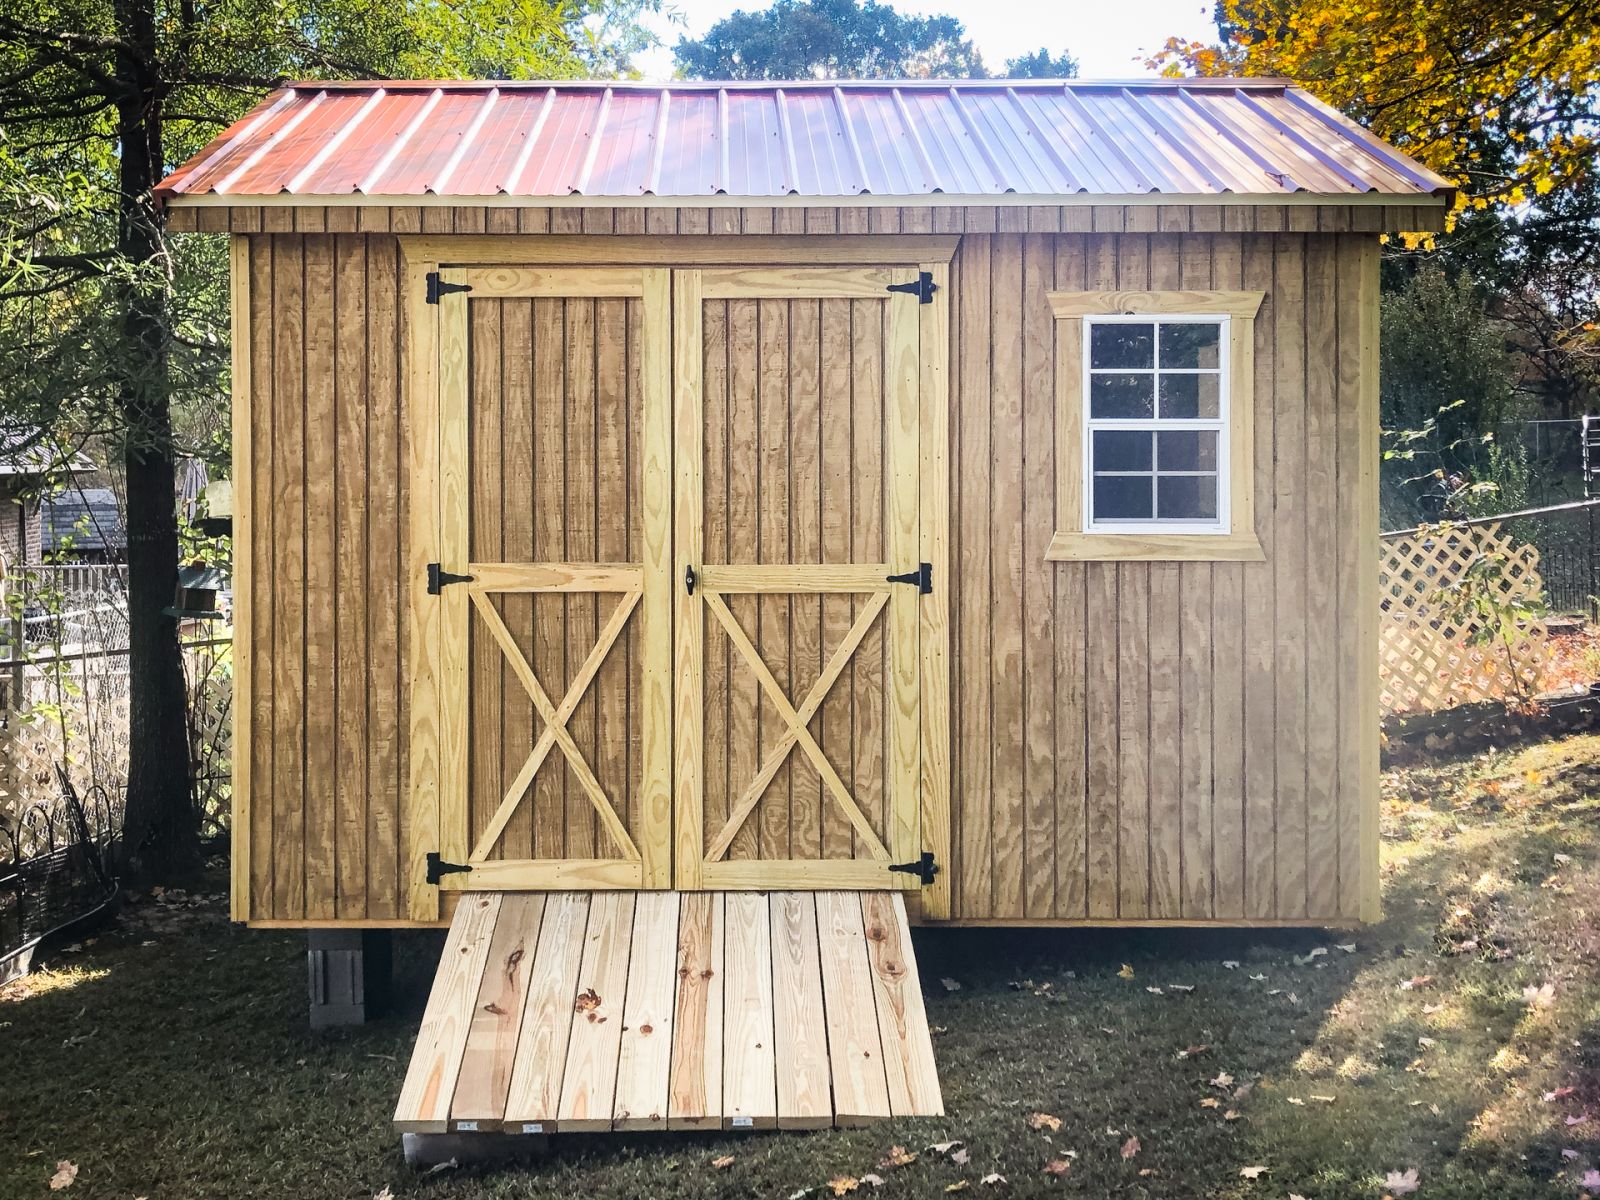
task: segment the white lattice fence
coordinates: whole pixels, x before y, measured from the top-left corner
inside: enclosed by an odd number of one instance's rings
[[[1465,585],[1489,591],[1496,604],[1523,604],[1536,610],[1542,603],[1544,587],[1538,572],[1538,553],[1532,546],[1510,538],[1497,521],[1479,525],[1441,525],[1383,539],[1380,572],[1380,704],[1386,713],[1431,711],[1476,701],[1513,699],[1532,695],[1537,689],[1546,654],[1548,633],[1543,620],[1532,616],[1518,622],[1509,646],[1499,635],[1481,641],[1488,618],[1461,612],[1460,592]]]

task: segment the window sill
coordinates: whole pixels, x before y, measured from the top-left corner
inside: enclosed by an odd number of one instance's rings
[[[1049,561],[1227,561],[1264,562],[1265,557],[1254,532],[1227,534],[1149,534],[1056,532],[1044,556]]]

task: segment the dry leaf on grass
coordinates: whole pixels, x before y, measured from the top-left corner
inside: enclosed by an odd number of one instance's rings
[[[944,1190],[947,1194],[966,1190],[969,1186],[969,1181],[964,1179],[952,1183],[946,1186]]]
[[[1117,974],[1119,978],[1126,979],[1131,979],[1135,977],[1134,971],[1130,964],[1124,963]]]
[[[389,1186],[385,1185],[381,1190],[374,1194],[373,1200],[393,1200],[392,1192]]]
[[[903,1146],[895,1145],[890,1147],[884,1158],[877,1164],[882,1169],[896,1169],[908,1165],[916,1160],[918,1156],[915,1152],[910,1152]]]
[[[1060,1118],[1051,1114],[1040,1112],[1033,1112],[1028,1119],[1029,1127],[1036,1131],[1047,1130],[1051,1132],[1058,1131],[1062,1123]]]
[[[945,977],[940,980],[942,985],[947,992],[955,992],[961,990],[961,983],[953,978]]]
[[[1162,988],[1155,986],[1147,986],[1145,990],[1149,993],[1160,996],[1164,994]]]
[[[1237,960],[1223,960],[1222,965],[1225,969],[1232,970],[1236,969],[1242,964]]]
[[[960,1165],[967,1165],[970,1161],[970,1155],[968,1151],[965,1147],[960,1147],[950,1154],[950,1158],[953,1163]]]
[[[1579,1180],[1579,1187],[1591,1192],[1600,1192],[1600,1170],[1590,1168]]]
[[[835,1197],[842,1196],[847,1193],[856,1191],[859,1186],[859,1180],[853,1177],[845,1176],[839,1176],[829,1180],[827,1186]]]
[[[1131,1136],[1123,1144],[1120,1151],[1121,1157],[1125,1160],[1130,1160],[1139,1154],[1142,1148],[1139,1139],[1135,1136]]]
[[[1209,1081],[1210,1085],[1224,1090],[1230,1087],[1234,1084],[1234,1078],[1230,1073],[1220,1071],[1218,1075]]]
[[[1071,1166],[1070,1160],[1058,1156],[1046,1164],[1043,1169],[1044,1174],[1058,1177],[1067,1174]]]
[[[1202,1044],[1188,1046],[1176,1053],[1176,1059],[1181,1060],[1196,1057],[1209,1051],[1209,1045]]]
[[[735,1156],[731,1155],[724,1155],[713,1159],[711,1164],[714,1169],[721,1170],[728,1168],[735,1162]]]
[[[1248,1166],[1240,1168],[1239,1176],[1247,1180],[1257,1180],[1260,1176],[1268,1171],[1267,1166]]]
[[[1386,1174],[1383,1186],[1390,1194],[1397,1196],[1417,1192],[1419,1185],[1419,1173],[1417,1168],[1413,1167],[1403,1172],[1391,1171]]]
[[[985,1175],[980,1179],[980,1183],[987,1186],[1005,1186],[1008,1181],[1004,1175],[997,1173],[990,1173]]]
[[[1239,1119],[1241,1115],[1236,1109],[1227,1109],[1222,1115],[1224,1120],[1229,1121],[1235,1121]]]
[[[1199,1102],[1199,1106],[1203,1108],[1213,1109],[1221,1107],[1221,1102],[1218,1098],[1212,1097],[1204,1097]]]
[[[75,1183],[79,1170],[76,1164],[66,1160],[62,1160],[57,1163],[55,1173],[50,1177],[49,1184],[50,1190],[60,1190],[70,1187]]]
[[[1432,975],[1419,975],[1398,984],[1399,990],[1405,991],[1417,990],[1431,986],[1434,981]]]

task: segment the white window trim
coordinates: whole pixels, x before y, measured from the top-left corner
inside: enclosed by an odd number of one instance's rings
[[[1254,361],[1255,319],[1266,293],[1240,291],[1048,292],[1055,321],[1056,371],[1056,531],[1044,556],[1051,561],[1264,561],[1255,529]],[[1089,452],[1087,326],[1094,319],[1160,320],[1184,316],[1212,320],[1227,317],[1226,377],[1219,384],[1225,434],[1219,446],[1219,520],[1202,528],[1170,521],[1105,522],[1089,527],[1091,477]],[[1176,423],[1151,420],[1140,428],[1176,427]]]
[[[1229,533],[1231,514],[1230,444],[1231,438],[1231,317],[1225,313],[1180,313],[1164,314],[1105,313],[1085,315],[1081,322],[1085,351],[1082,356],[1082,508],[1085,532],[1117,534],[1168,534],[1178,536],[1212,536]],[[1159,331],[1154,339],[1152,368],[1094,371],[1088,350],[1092,327],[1098,324],[1178,324],[1185,323],[1219,325],[1219,369],[1193,372],[1218,376],[1218,418],[1093,418],[1090,411],[1091,383],[1095,373],[1149,374],[1160,381]],[[1188,473],[1216,477],[1218,516],[1213,520],[1150,519],[1101,521],[1094,519],[1093,433],[1102,430],[1162,431],[1187,429],[1217,431],[1217,471]],[[1156,489],[1157,465],[1153,459],[1151,472],[1152,490]],[[1159,408],[1158,388],[1152,391]]]

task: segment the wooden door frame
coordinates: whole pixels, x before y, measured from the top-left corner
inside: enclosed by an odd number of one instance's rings
[[[408,736],[408,791],[403,806],[402,842],[407,868],[406,913],[413,922],[437,922],[441,914],[441,889],[426,882],[426,853],[440,844],[438,749],[439,598],[426,593],[426,564],[437,560],[442,528],[437,384],[439,307],[426,304],[426,275],[453,265],[645,265],[669,268],[702,265],[813,265],[818,263],[909,266],[931,272],[937,285],[931,304],[921,305],[921,558],[933,565],[934,592],[920,602],[921,688],[922,840],[941,867],[933,884],[920,891],[920,917],[937,920],[951,916],[951,847],[949,667],[949,381],[951,264],[961,240],[960,235],[675,235],[646,237],[594,235],[463,235],[399,234],[403,369],[400,394],[408,535],[402,632],[411,653]]]

